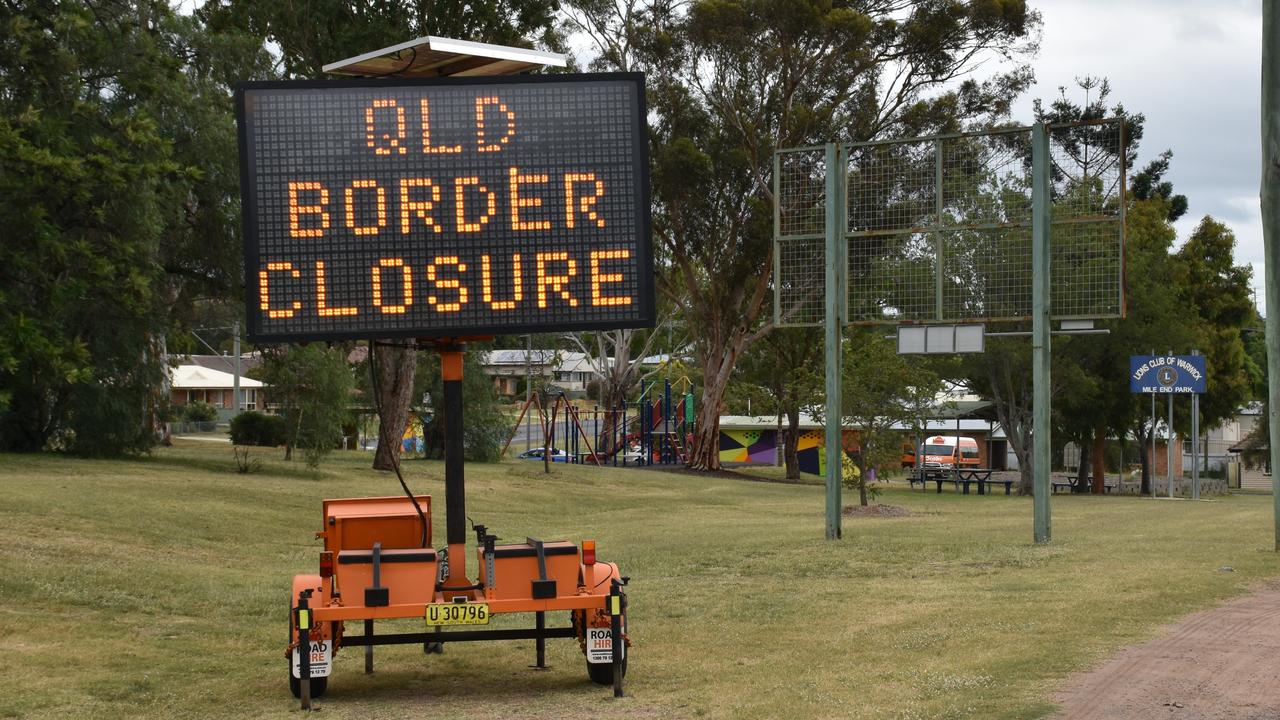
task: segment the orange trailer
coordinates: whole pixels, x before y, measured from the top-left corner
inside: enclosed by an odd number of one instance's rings
[[[530,537],[521,543],[500,544],[484,525],[474,525],[478,573],[473,581],[466,571],[466,530],[463,497],[461,410],[462,345],[457,343],[440,347],[446,411],[445,454],[447,536],[445,547],[436,549],[431,532],[432,499],[426,495],[332,499],[323,501],[318,572],[293,577],[289,643],[286,652],[290,689],[307,706],[326,691],[336,653],[347,646],[365,647],[365,673],[373,672],[373,646],[393,644],[421,644],[427,652],[438,651],[445,643],[492,640],[536,640],[536,667],[545,667],[545,641],[552,638],[576,638],[585,656],[588,678],[599,684],[612,684],[615,696],[621,696],[627,660],[626,596],[623,590],[627,582],[614,563],[598,562],[594,540],[544,542]],[[375,622],[395,618],[418,618],[425,624],[421,632],[375,635]],[[485,629],[491,619],[498,614],[532,614],[530,628]],[[547,627],[547,615],[563,615],[569,624]],[[352,633],[350,623],[363,621],[360,634]]]

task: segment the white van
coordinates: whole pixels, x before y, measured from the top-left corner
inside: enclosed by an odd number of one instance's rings
[[[969,437],[936,435],[927,437],[920,447],[919,455],[923,457],[923,468],[926,473],[936,474],[956,468],[980,468],[979,448],[975,439]]]

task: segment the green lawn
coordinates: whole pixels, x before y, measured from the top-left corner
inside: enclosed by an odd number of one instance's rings
[[[908,507],[913,517],[848,519],[842,542],[824,542],[822,488],[642,471],[556,465],[548,477],[537,462],[469,467],[468,513],[505,539],[598,539],[602,559],[617,560],[631,581],[633,641],[627,699],[613,701],[608,690],[588,684],[576,642],[549,642],[550,672],[532,672],[533,642],[449,645],[444,656],[424,656],[413,646],[379,648],[377,674],[365,677],[360,650],[341,653],[322,708],[329,718],[670,718],[1030,718],[1051,712],[1050,695],[1068,673],[1096,662],[1112,649],[1151,636],[1160,625],[1280,573],[1271,545],[1270,497],[1239,496],[1203,503],[1055,496],[1052,546],[1031,546],[1031,502],[1027,498],[887,491],[880,502]],[[399,492],[394,478],[368,470],[369,454],[340,453],[316,475],[260,449],[266,465],[255,475],[236,475],[230,445],[180,440],[177,446],[140,461],[82,461],[49,456],[0,457],[0,717],[65,718],[291,717],[296,705],[285,684],[286,603],[291,574],[316,568],[321,498]],[[410,462],[405,467],[410,485],[444,505],[440,463]],[[436,537],[443,537],[443,513],[436,515]]]

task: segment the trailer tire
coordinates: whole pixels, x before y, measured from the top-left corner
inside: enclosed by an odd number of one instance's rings
[[[588,675],[591,681],[599,685],[609,686],[613,684],[613,663],[594,663],[586,662]],[[624,657],[621,663],[621,673],[625,679],[627,667],[627,658]]]
[[[590,680],[596,684],[608,686],[613,684],[613,673],[614,663],[592,663],[587,661],[587,670]],[[621,663],[621,675],[625,678],[628,660],[630,654],[629,649],[624,646],[625,653]],[[625,610],[621,617],[621,627],[625,636],[627,625]],[[582,624],[585,628],[585,612]]]
[[[314,699],[323,696],[327,688],[328,677],[310,678],[310,697]],[[287,662],[287,671],[290,690],[294,698],[301,698],[301,681],[293,676],[292,667],[292,661]]]

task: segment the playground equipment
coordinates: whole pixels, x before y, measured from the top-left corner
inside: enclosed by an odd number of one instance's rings
[[[502,452],[505,456],[530,413],[537,417],[542,441],[538,447],[562,449],[567,452],[566,462],[623,465],[663,465],[682,464],[687,461],[687,449],[692,441],[695,418],[693,394],[686,378],[686,391],[677,395],[673,393],[673,383],[667,378],[660,386],[655,383],[642,384],[639,399],[612,409],[596,406],[588,411],[577,408],[562,392],[555,396],[548,412],[538,394],[534,394],[524,404]]]

